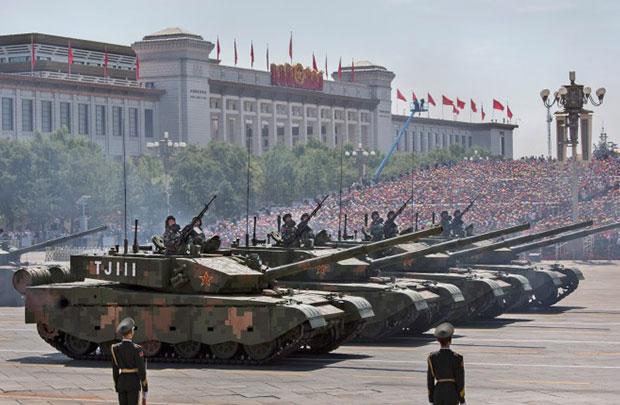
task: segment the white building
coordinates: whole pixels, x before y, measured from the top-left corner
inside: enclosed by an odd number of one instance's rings
[[[26,140],[36,132],[48,133],[64,126],[73,134],[86,136],[101,144],[107,154],[119,155],[125,134],[129,154],[145,153],[147,142],[160,138],[161,133],[168,131],[172,139],[204,146],[214,139],[248,147],[259,155],[281,142],[290,146],[315,138],[337,148],[343,142],[387,152],[407,117],[392,115],[391,84],[395,75],[384,67],[368,62],[357,62],[354,69],[343,67],[341,81],[334,72],[331,80],[323,80],[321,73],[304,69],[301,65],[273,67],[271,72],[222,65],[212,57],[214,44],[195,34],[174,27],[146,36],[130,47],[40,34],[0,35],[0,96],[2,100],[0,136]],[[494,152],[512,158],[512,132],[516,125],[493,123],[474,124],[416,117],[398,148],[399,151],[425,152],[459,142],[466,148],[477,144]],[[69,41],[73,50],[74,62],[69,75],[67,59]],[[108,76],[103,75],[106,49],[108,56]],[[136,80],[136,54],[140,64],[140,81]],[[35,46],[36,63],[33,68],[31,42]],[[281,80],[274,74],[279,70],[287,78]]]

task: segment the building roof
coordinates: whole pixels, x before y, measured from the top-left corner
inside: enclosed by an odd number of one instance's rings
[[[177,27],[169,27],[151,34],[145,36],[142,40],[170,39],[183,38],[190,38],[194,39],[203,40],[202,36],[192,33],[184,29]]]
[[[67,47],[70,40],[72,48],[94,51],[103,52],[107,49],[108,53],[135,57],[135,54],[131,47],[122,45],[93,41],[61,36],[37,33],[23,33],[19,34],[4,35],[0,36],[0,46],[9,45],[17,45],[26,44],[30,45],[31,41],[37,44],[41,44],[52,45],[62,47]]]

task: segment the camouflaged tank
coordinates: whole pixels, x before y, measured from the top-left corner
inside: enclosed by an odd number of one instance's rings
[[[46,342],[73,359],[109,359],[110,347],[118,338],[114,330],[124,317],[134,317],[138,327],[134,340],[142,345],[147,356],[158,361],[187,361],[212,363],[263,364],[285,357],[303,347],[318,353],[328,351],[354,336],[373,315],[372,307],[364,298],[329,292],[297,291],[277,287],[273,281],[286,276],[365,254],[374,247],[369,244],[298,262],[266,269],[252,260],[253,269],[247,266],[243,258],[224,254],[199,254],[192,256],[167,256],[144,252],[125,254],[112,251],[104,255],[71,256],[71,267],[55,271],[65,275],[52,279],[47,268],[25,268],[16,273],[13,280],[14,286],[26,295],[26,323],[36,323],[39,334]]]
[[[502,313],[513,298],[509,294],[512,289],[511,285],[500,280],[491,279],[477,275],[451,273],[433,273],[426,271],[413,272],[410,270],[418,260],[422,261],[448,250],[497,237],[509,233],[529,228],[528,223],[466,238],[454,239],[431,245],[423,243],[398,243],[388,252],[381,252],[382,255],[391,254],[388,256],[371,259],[370,264],[372,270],[380,270],[382,274],[402,284],[409,283],[430,282],[456,286],[464,298],[464,310],[446,320],[455,323],[461,323],[475,316],[496,316]],[[521,284],[527,284],[527,280],[523,279]]]
[[[52,239],[23,248],[19,249],[12,249],[6,244],[0,245],[0,306],[19,306],[24,305],[24,298],[22,294],[11,288],[11,282],[14,272],[18,270],[22,255],[30,252],[42,250],[48,247],[60,244],[75,239],[87,236],[87,235],[106,230],[108,226],[102,226],[81,232],[58,238]]]
[[[546,265],[542,264],[534,264],[518,260],[518,254],[571,240],[620,227],[620,222],[591,228],[591,220],[528,235],[520,236],[493,243],[482,244],[468,249],[452,252],[448,256],[450,262],[457,263],[461,267],[480,274],[488,273],[518,275],[528,278],[533,290],[533,300],[513,309],[520,309],[529,305],[534,306],[546,307],[555,304],[576,290],[580,281],[584,279],[582,272],[578,269],[557,264]]]
[[[363,297],[372,304],[376,316],[368,322],[356,340],[373,341],[405,330],[414,333],[422,333],[444,320],[460,317],[465,312],[465,301],[459,289],[452,285],[429,281],[404,280],[398,283],[369,268],[369,263],[363,255],[314,268],[309,271],[292,275],[279,280],[279,285],[288,287],[341,293],[351,296]],[[310,248],[260,245],[249,247],[239,247],[231,249],[238,254],[257,253],[264,262],[274,265],[292,263],[312,257],[322,257],[338,252],[341,248],[320,246]],[[347,246],[366,246],[368,253],[384,250],[396,244],[410,241],[441,233],[441,227],[399,236],[392,239],[361,245],[357,244]]]

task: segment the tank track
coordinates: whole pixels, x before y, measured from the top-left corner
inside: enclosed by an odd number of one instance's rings
[[[559,287],[557,293],[551,297],[544,300],[535,300],[531,306],[538,307],[548,307],[553,305],[565,298],[576,290],[579,284],[579,279],[572,273],[564,273],[568,276],[569,280],[568,284],[563,286]]]
[[[234,365],[257,366],[265,365],[284,358],[296,352],[302,346],[312,339],[312,331],[308,325],[304,323],[300,326],[302,330],[298,339],[296,339],[272,354],[271,356],[261,360],[240,357],[226,360],[217,358],[207,357],[201,352],[200,357],[190,358],[182,358],[174,355],[173,351],[169,351],[169,356],[164,355],[151,357],[147,357],[149,362],[173,363],[207,364],[218,365]],[[59,331],[56,337],[52,338],[42,338],[49,344],[57,350],[70,358],[78,360],[95,361],[112,361],[112,356],[104,353],[100,345],[98,351],[94,353],[79,355],[72,352],[68,349],[64,343],[66,332]]]
[[[352,340],[356,342],[374,342],[401,332],[401,331],[414,323],[418,315],[417,311],[413,310],[410,306],[387,318],[384,322],[383,328],[378,333],[373,336],[366,336],[362,333]]]
[[[366,320],[360,320],[344,325],[344,332],[340,338],[336,335],[329,335],[328,341],[324,341],[320,347],[312,346],[312,340],[307,346],[303,346],[298,351],[299,353],[310,354],[324,354],[335,350],[342,345],[352,340],[358,336],[366,325]]]

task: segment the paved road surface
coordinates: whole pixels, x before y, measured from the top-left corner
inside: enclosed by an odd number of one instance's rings
[[[546,310],[504,315],[492,321],[478,322],[458,328],[455,349],[465,356],[468,404],[620,404],[620,261],[612,264],[579,265],[586,277],[577,291],[555,307]],[[348,345],[331,354],[319,357],[296,357],[266,368],[213,367],[209,368],[154,364],[149,368],[150,404],[312,404],[426,404],[425,378],[427,353],[436,347],[429,334],[417,337],[401,336],[380,344]],[[0,308],[0,404],[115,404],[109,364],[72,361],[57,353],[39,338],[34,327],[23,323],[23,308]]]

